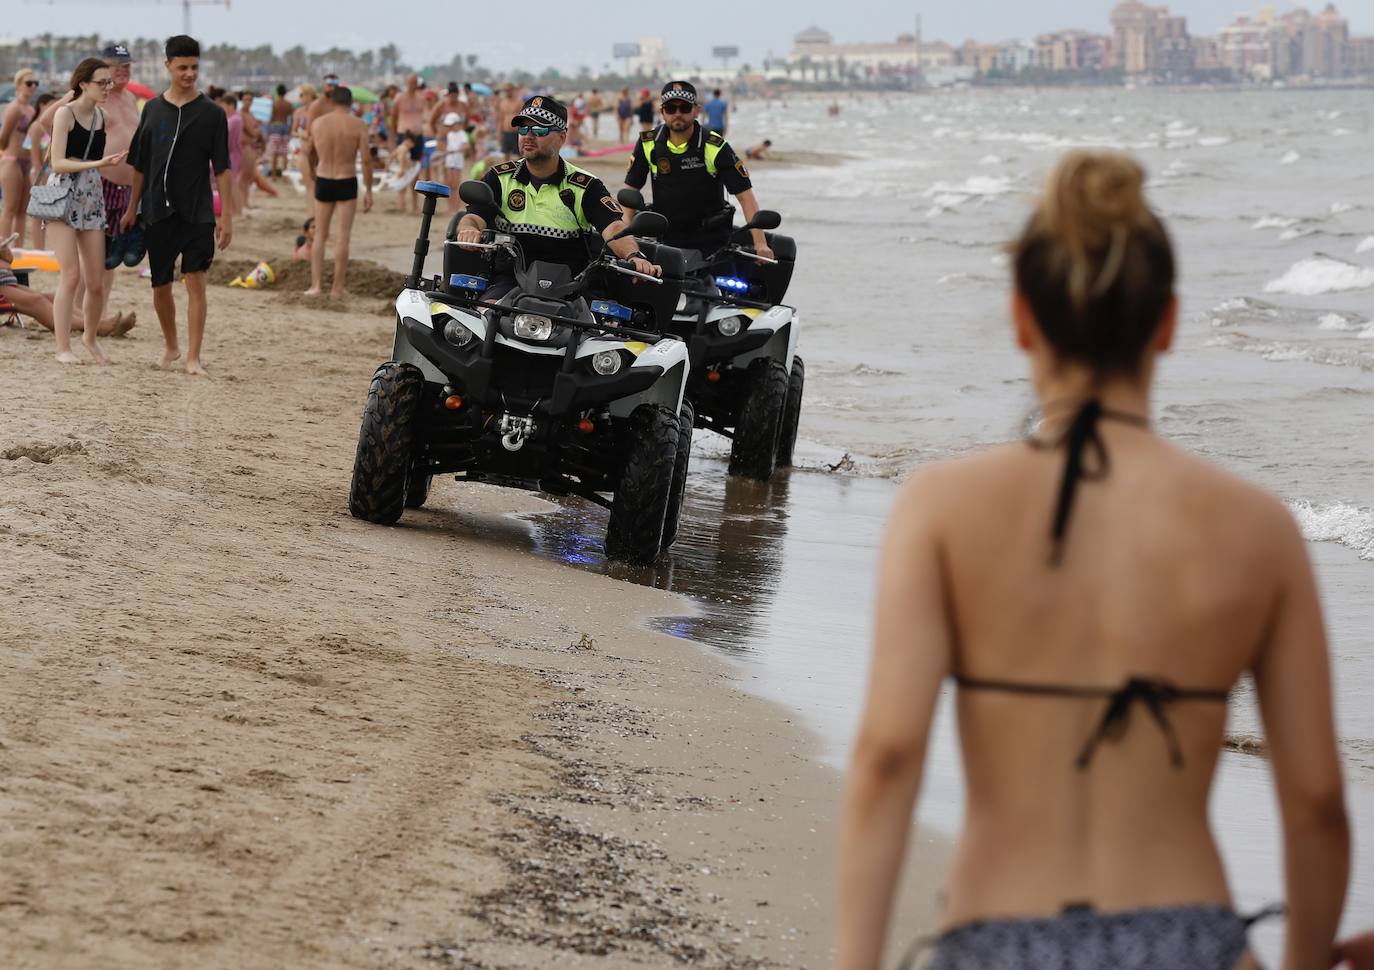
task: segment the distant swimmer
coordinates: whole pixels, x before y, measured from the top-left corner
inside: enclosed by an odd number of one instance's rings
[[[737,197],[747,221],[759,208],[747,169],[722,135],[706,131],[697,121],[699,113],[697,90],[687,81],[670,81],[661,89],[660,102],[663,124],[640,135],[625,180],[626,186],[640,190],[652,179],[652,209],[668,219],[670,228],[663,241],[674,247],[711,251],[725,245],[731,231],[730,208],[725,199],[726,190]],[[770,259],[773,253],[762,230],[752,231],[755,252]]]
[[[363,212],[371,211],[372,203],[372,161],[368,146],[368,133],[366,124],[350,112],[354,97],[348,87],[337,86],[330,97],[334,110],[317,119],[311,126],[312,145],[317,157],[315,167],[316,237],[311,246],[311,285],[306,295],[319,295],[322,287],[323,265],[333,217],[336,209],[340,217],[338,242],[335,247],[335,267],[331,296],[338,297],[346,295],[346,275],[352,228],[356,212],[358,192],[357,167],[361,163],[364,187]]]
[[[746,148],[746,157],[750,160],[763,160],[768,158],[772,143],[771,140],[765,139],[760,143]]]
[[[839,115],[841,111],[841,107],[838,102],[833,102],[828,106],[827,111],[828,115],[833,116]]]

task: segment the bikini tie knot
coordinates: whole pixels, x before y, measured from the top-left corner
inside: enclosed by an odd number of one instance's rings
[[[1098,746],[1105,740],[1115,740],[1122,736],[1129,723],[1132,707],[1138,703],[1144,705],[1163,734],[1168,748],[1171,764],[1176,768],[1183,767],[1183,755],[1174,727],[1167,717],[1166,706],[1182,699],[1183,695],[1176,687],[1165,681],[1140,678],[1131,678],[1119,689],[1109,695],[1107,708],[1094,733],[1090,736],[1075,762],[1077,768],[1082,771],[1088,767]]]

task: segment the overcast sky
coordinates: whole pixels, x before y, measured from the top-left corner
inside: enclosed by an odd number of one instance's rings
[[[311,50],[335,46],[360,50],[395,43],[411,63],[448,62],[453,53],[478,53],[484,63],[499,69],[556,67],[573,71],[582,64],[596,70],[610,63],[612,43],[663,35],[675,57],[685,61],[709,63],[712,45],[738,44],[744,61],[757,64],[769,53],[784,56],[795,33],[814,23],[843,41],[886,40],[913,28],[918,10],[923,16],[924,36],[958,43],[969,37],[993,42],[1072,26],[1106,33],[1112,0],[929,0],[925,4],[867,0],[855,5],[829,0],[697,0],[676,4],[605,2],[601,0],[424,0],[401,3],[373,0],[328,0],[327,4],[294,0],[232,0],[232,7],[193,6],[193,33],[204,41],[251,46],[267,43],[279,51],[301,43]],[[107,37],[164,36],[182,30],[181,0],[1,0],[0,36],[101,33]],[[1213,33],[1239,12],[1253,12],[1267,0],[1175,0],[1170,9],[1188,17],[1192,33]],[[1338,5],[1356,33],[1374,33],[1374,0],[1342,0]],[[1295,6],[1286,0],[1276,0],[1281,12]],[[1318,10],[1326,0],[1316,0],[1308,6]]]

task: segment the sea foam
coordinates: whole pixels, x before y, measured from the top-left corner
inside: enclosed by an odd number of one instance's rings
[[[1301,160],[1302,156],[1295,150],[1290,150],[1279,159],[1279,164],[1284,165],[1291,165]]]
[[[1259,219],[1252,225],[1252,230],[1262,230],[1276,228],[1283,229],[1287,229],[1297,225],[1300,220],[1296,218],[1288,218],[1276,216],[1267,216]]]
[[[1298,261],[1283,276],[1266,284],[1265,292],[1309,296],[1374,287],[1374,268],[1360,266],[1325,256],[1320,255]]]
[[[1320,506],[1304,501],[1297,501],[1289,505],[1303,535],[1310,542],[1336,542],[1351,548],[1364,560],[1374,560],[1374,511],[1342,503]]]
[[[1356,254],[1362,254],[1369,251],[1374,250],[1374,234],[1363,239],[1357,246],[1355,250]]]

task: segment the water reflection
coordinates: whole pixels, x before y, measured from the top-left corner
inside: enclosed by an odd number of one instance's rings
[[[728,477],[723,460],[693,456],[677,541],[654,567],[640,567],[606,561],[602,547],[608,512],[578,499],[560,500],[555,511],[530,517],[536,553],[551,559],[626,581],[686,595],[703,608],[694,616],[658,618],[653,626],[671,635],[704,643],[736,656],[753,650],[753,638],[764,625],[776,593],[788,528],[790,476],[782,471],[768,484]]]

